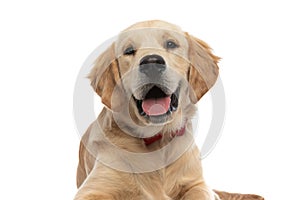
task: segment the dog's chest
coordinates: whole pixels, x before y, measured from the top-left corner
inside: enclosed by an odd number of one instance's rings
[[[154,200],[159,199],[166,200],[177,199],[179,198],[179,194],[181,190],[181,187],[178,187],[178,182],[174,176],[170,177],[166,176],[167,172],[166,168],[161,170],[141,175],[140,174],[138,178],[136,178],[136,184],[140,191],[142,198],[148,200],[152,199]]]
[[[196,150],[192,150],[187,152],[176,161],[167,167],[157,171],[149,173],[141,174],[140,173],[139,178],[136,179],[138,187],[139,187],[142,193],[146,195],[148,199],[180,199],[185,190],[188,188],[191,182],[195,182],[202,181],[203,178],[202,175],[201,163],[199,159],[196,159],[192,156],[194,151],[198,152],[197,148]]]

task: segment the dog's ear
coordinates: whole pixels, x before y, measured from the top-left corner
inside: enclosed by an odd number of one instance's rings
[[[114,44],[113,44],[107,49],[99,56],[95,62],[95,64],[88,77],[91,81],[91,85],[97,94],[101,97],[102,103],[106,105],[108,108],[112,109],[112,98],[114,90],[118,90],[120,81],[120,77],[118,63],[115,56],[114,51]]]
[[[195,103],[200,100],[201,97],[213,86],[217,79],[218,75],[218,66],[217,64],[220,58],[216,56],[211,52],[211,48],[204,42],[186,33],[189,44],[189,59],[191,64],[188,73],[188,80],[192,90],[189,94],[192,102]]]

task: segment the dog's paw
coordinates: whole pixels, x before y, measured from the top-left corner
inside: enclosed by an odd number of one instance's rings
[[[220,200],[264,200],[264,198],[258,195],[252,194],[243,194],[235,193],[231,193],[220,191],[214,190],[214,192],[218,195]],[[218,200],[217,197],[216,200]]]
[[[105,196],[92,194],[87,194],[89,195],[75,195],[77,196],[73,199],[76,200],[112,200],[115,199],[109,196]]]

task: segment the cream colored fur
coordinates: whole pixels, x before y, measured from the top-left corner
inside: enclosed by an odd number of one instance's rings
[[[135,24],[122,32],[116,42],[99,57],[90,75],[91,84],[106,106],[102,111],[96,121],[92,123],[82,138],[80,146],[77,179],[78,191],[75,200],[101,200],[105,199],[134,200],[177,200],[194,200],[198,199],[209,200],[217,199],[216,195],[206,184],[204,180],[199,151],[192,138],[192,132],[191,119],[196,110],[195,104],[212,86],[216,80],[218,75],[217,63],[219,58],[214,56],[206,43],[184,32],[178,27],[168,23],[154,20]],[[139,80],[134,68],[142,57],[154,53],[158,54],[165,58],[169,70],[165,78],[169,88],[176,88],[180,80],[182,84],[178,110],[171,115],[166,122],[158,125],[151,123],[139,115],[132,99],[126,105],[120,101],[124,95],[129,94],[132,88],[139,84]],[[148,167],[147,159],[137,161],[125,153],[116,153],[115,147],[127,152],[138,153],[147,153],[156,151],[170,144],[172,140],[173,147],[165,155],[175,154],[179,147],[186,148],[181,156],[173,162],[163,168],[143,173],[125,172],[112,168],[109,163],[124,167],[131,167],[138,170]],[[144,137],[155,131],[159,131],[164,134],[162,139],[147,146],[141,138],[132,135],[139,135]],[[167,37],[171,37],[179,43],[180,47],[172,52],[165,50],[162,44]],[[133,40],[138,49],[134,56],[123,56],[124,47]],[[183,136],[172,138],[170,134],[186,125],[186,131]],[[125,133],[123,127],[128,126],[128,130],[132,130],[132,134]],[[128,107],[128,113],[121,109]],[[132,121],[128,120],[130,114]]]

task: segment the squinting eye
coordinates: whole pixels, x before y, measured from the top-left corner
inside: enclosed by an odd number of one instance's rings
[[[167,40],[165,44],[165,48],[168,49],[173,49],[178,47],[178,46],[174,41],[168,40]]]
[[[124,52],[124,55],[132,55],[137,51],[131,46],[127,48],[126,48]]]

